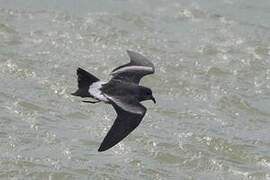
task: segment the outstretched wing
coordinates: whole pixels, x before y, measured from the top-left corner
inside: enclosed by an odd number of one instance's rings
[[[138,102],[133,102],[133,104],[130,104],[130,102],[125,102],[125,100],[123,99],[117,99],[117,100],[114,98],[108,97],[110,100],[117,114],[117,118],[115,119],[114,123],[109,131],[105,137],[98,150],[99,152],[107,150],[115,145],[131,133],[140,123],[144,116],[146,112],[146,108]],[[130,108],[136,111],[136,113],[129,111],[125,110]],[[124,108],[129,104],[129,108]]]
[[[131,51],[127,50],[127,52],[130,58],[130,62],[129,63],[116,68],[111,72],[111,75],[114,77],[111,79],[118,79],[139,84],[140,81],[142,77],[149,74],[153,74],[155,71],[155,69],[153,63],[151,62],[145,57],[138,53]]]

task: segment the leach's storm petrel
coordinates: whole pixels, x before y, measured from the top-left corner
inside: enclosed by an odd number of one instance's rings
[[[123,139],[135,129],[139,124],[143,118],[146,112],[146,108],[139,102],[146,100],[151,100],[156,104],[155,98],[153,97],[151,89],[143,86],[140,86],[139,83],[142,77],[149,74],[153,74],[155,70],[154,65],[150,61],[140,54],[132,51],[127,51],[130,58],[130,62],[129,63],[116,68],[111,72],[112,77],[109,82],[105,82],[101,81],[96,77],[88,72],[80,68],[77,69],[78,81],[78,90],[71,95],[79,96],[83,98],[88,97],[95,99],[95,101],[82,101],[88,103],[97,103],[103,101],[103,102],[111,104],[114,108],[117,114],[117,118],[115,119],[114,123],[101,144],[98,151],[103,151],[107,150],[115,145]]]

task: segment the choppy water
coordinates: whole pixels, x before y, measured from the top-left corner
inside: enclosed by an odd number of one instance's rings
[[[171,0],[144,0],[76,1],[18,1],[0,0],[0,160],[0,179],[208,179],[270,179],[270,0],[253,1],[235,0],[214,1],[210,0],[199,1]],[[76,69],[79,65],[103,79],[108,79],[108,75],[113,68],[128,61],[126,49],[140,52],[153,61],[156,67],[156,74],[145,78],[142,83],[152,88],[158,103],[145,102],[148,112],[140,126],[127,138],[114,148],[103,153],[96,152],[100,143],[113,122],[115,114],[111,106],[103,104],[94,105],[84,104],[79,99],[70,95],[76,88]]]

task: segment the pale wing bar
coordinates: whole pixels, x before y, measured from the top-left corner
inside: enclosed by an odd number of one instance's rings
[[[112,74],[117,74],[125,72],[129,71],[127,72],[136,72],[140,71],[145,72],[150,74],[153,73],[153,68],[151,67],[143,66],[129,65],[130,66],[126,66],[114,71]]]
[[[110,100],[110,101],[114,103],[118,106],[125,111],[136,114],[141,114],[141,115],[145,113],[145,107],[140,104],[136,99],[136,98],[121,96],[123,97],[117,96],[110,96],[106,94],[103,95]]]

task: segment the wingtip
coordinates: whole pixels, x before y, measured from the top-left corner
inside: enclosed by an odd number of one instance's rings
[[[99,148],[98,151],[98,152],[102,152],[105,151]]]
[[[143,63],[143,65],[149,66],[153,68],[153,72],[155,68],[154,69],[154,64],[144,55],[142,53],[134,52],[136,51],[127,50],[127,52],[131,60],[131,61],[138,60],[142,63]]]
[[[134,51],[130,50],[126,50],[127,54],[130,56],[132,54],[139,54]]]
[[[110,148],[105,148],[101,145],[98,150],[98,152],[102,152],[107,150],[108,149]]]
[[[126,50],[126,51],[129,55],[130,52],[134,52],[130,50]]]

